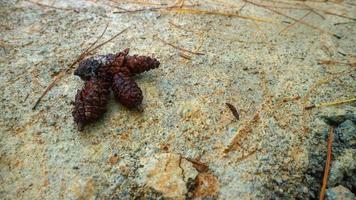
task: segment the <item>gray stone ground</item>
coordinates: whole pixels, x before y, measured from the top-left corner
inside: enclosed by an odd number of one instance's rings
[[[307,14],[310,10],[279,8],[284,7],[315,8],[303,20],[318,28],[312,28],[260,7],[249,4],[240,9],[244,5],[244,1],[184,1],[185,5],[200,3],[195,9],[234,13],[234,16],[215,15],[174,10],[143,11],[132,13],[113,13],[120,10],[114,6],[130,9],[159,6],[150,4],[145,1],[86,1],[52,0],[39,1],[42,5],[35,4],[28,1],[0,0],[1,57],[0,88],[1,99],[0,130],[0,198],[5,199],[192,199],[273,199],[312,198],[318,196],[325,157],[328,125],[318,116],[332,113],[336,110],[349,110],[355,116],[355,105],[341,105],[333,107],[322,107],[306,111],[302,108],[310,103],[328,102],[355,97],[355,67],[348,64],[356,61],[356,23],[351,19],[334,15],[329,12],[356,18],[356,4],[353,0],[320,2],[300,1],[264,1],[273,9],[298,19]],[[132,54],[155,55],[161,62],[160,68],[135,77],[144,93],[143,113],[130,111],[111,100],[104,118],[89,126],[82,132],[78,132],[71,116],[71,101],[84,83],[70,72],[46,95],[36,110],[30,109],[44,89],[59,72],[68,67],[88,45],[96,39],[108,22],[109,26],[104,40],[129,26],[128,31],[94,53],[101,54],[116,52],[130,47]],[[351,144],[340,159],[340,163],[355,163],[355,146]],[[191,56],[190,61],[180,56],[181,51],[162,42],[158,38],[188,50],[205,53],[198,55],[182,52]],[[235,105],[240,113],[240,120],[235,120],[225,102]],[[264,22],[241,18],[237,14],[267,20]],[[150,1],[167,6],[175,2]],[[335,60],[340,62],[319,64],[321,60]],[[316,172],[310,176],[305,175],[314,170],[311,166],[317,166]],[[347,137],[355,138],[349,130]],[[351,178],[356,175],[351,170]],[[331,172],[343,170],[338,168]]]

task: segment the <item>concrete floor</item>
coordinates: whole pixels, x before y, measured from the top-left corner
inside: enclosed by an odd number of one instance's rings
[[[311,198],[313,192],[304,181],[304,176],[311,161],[310,152],[323,151],[327,140],[319,141],[317,136],[327,131],[328,127],[318,116],[344,109],[346,105],[308,110],[303,109],[305,105],[353,98],[355,94],[356,28],[356,5],[352,0],[320,2],[304,1],[253,1],[249,3],[240,0],[198,1],[110,1],[80,0],[7,1],[0,0],[1,35],[0,40],[1,69],[0,78],[1,96],[0,133],[0,199],[148,199],[169,198],[176,199],[203,198],[230,199]],[[72,104],[76,93],[84,83],[70,71],[53,87],[33,111],[33,105],[46,87],[60,72],[68,67],[89,44],[95,40],[105,28],[106,24],[110,24],[101,42],[128,27],[123,34],[93,53],[102,54],[117,52],[130,47],[131,54],[154,55],[162,62],[159,68],[135,77],[144,94],[143,113],[129,111],[111,99],[108,111],[102,119],[78,133],[71,114]],[[241,118],[236,120],[224,103],[235,105]],[[126,12],[142,8],[175,6],[170,9],[162,9]],[[269,7],[258,6],[253,3],[263,4]],[[303,18],[301,23],[294,21]]]

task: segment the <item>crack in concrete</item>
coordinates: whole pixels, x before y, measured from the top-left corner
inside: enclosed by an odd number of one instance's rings
[[[182,171],[182,177],[184,182],[187,183],[185,180],[185,174],[184,170],[181,165],[183,157],[180,155],[179,164],[178,165],[179,167]]]

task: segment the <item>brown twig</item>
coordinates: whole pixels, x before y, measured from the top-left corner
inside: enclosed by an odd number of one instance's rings
[[[108,40],[107,40],[100,44],[94,47],[95,44],[102,38],[106,31],[108,27],[108,24],[107,24],[104,30],[98,38],[87,48],[78,56],[78,58],[65,69],[60,72],[54,79],[46,88],[39,98],[37,100],[32,109],[35,110],[38,105],[43,98],[57,83],[60,79],[70,71],[73,67],[90,53],[104,45],[120,35],[121,34],[129,28],[126,28],[115,35]]]
[[[199,55],[205,55],[204,53],[191,51],[177,46],[166,41],[162,39],[157,36],[156,35],[157,39],[158,39],[164,43],[170,46],[172,46],[172,47],[182,51],[188,52],[192,54]]]
[[[332,156],[332,144],[334,135],[334,131],[335,127],[331,126],[329,129],[328,137],[327,150],[327,159],[325,164],[325,168],[322,182],[322,186],[320,194],[319,200],[324,200],[325,196],[326,189],[328,177],[330,169],[330,167]]]

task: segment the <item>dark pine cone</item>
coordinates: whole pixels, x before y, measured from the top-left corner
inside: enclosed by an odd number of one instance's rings
[[[85,125],[91,122],[93,122],[100,118],[106,111],[106,106],[108,102],[110,92],[109,87],[110,89],[110,83],[104,80],[91,79],[85,83],[85,85],[82,90],[78,90],[75,99],[73,112],[72,113],[74,120],[77,124],[79,130],[82,130]]]
[[[141,89],[139,88],[137,84],[132,77],[129,76],[123,73],[119,73],[115,75],[114,75],[112,88],[116,100],[123,105],[128,108],[133,108],[137,107],[142,103],[143,97]]]
[[[125,55],[125,61],[123,67],[128,69],[132,74],[137,74],[159,67],[160,63],[157,59],[145,56],[134,55],[132,56],[127,55],[126,57]]]
[[[109,54],[105,55],[101,55],[92,57],[82,60],[79,64],[79,65],[74,72],[74,75],[79,76],[82,80],[87,81],[93,78],[100,79],[104,79],[108,81],[112,81],[112,64],[116,59],[116,55],[118,54]]]

